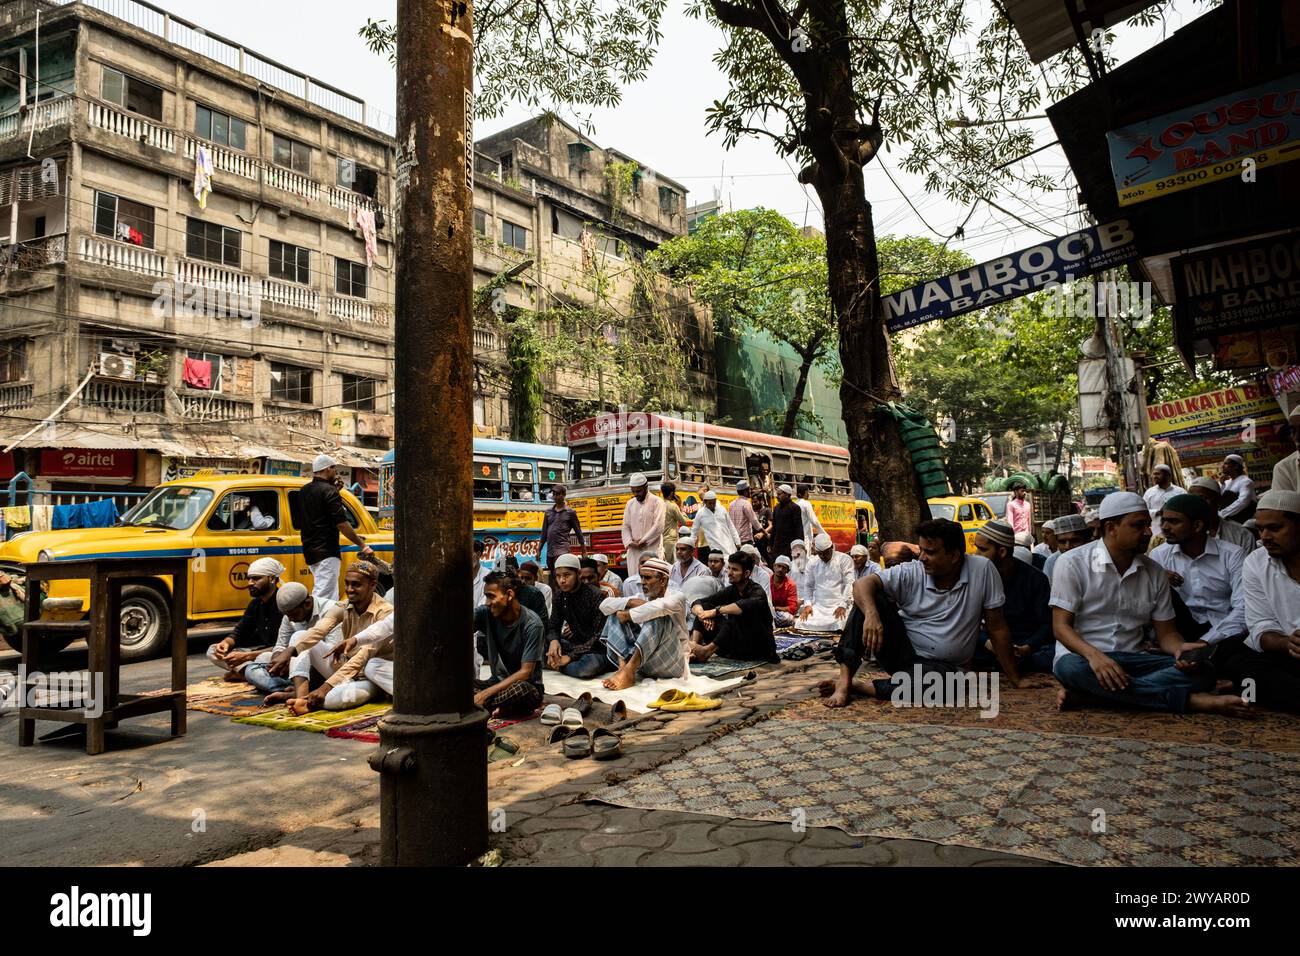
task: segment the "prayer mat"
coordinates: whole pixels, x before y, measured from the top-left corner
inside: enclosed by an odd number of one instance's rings
[[[769,720],[737,730],[624,783],[594,791],[586,798],[630,808],[673,810],[738,818],[839,828],[852,835],[910,839],[993,850],[1073,865],[1206,866],[1296,865],[1300,858],[1300,756],[1217,747],[946,726],[788,720]]]
[[[592,679],[578,679],[549,670],[544,673],[545,692],[547,697],[566,696],[576,700],[583,692],[590,692],[594,700],[611,705],[622,699],[630,713],[643,713],[649,710],[648,705],[670,688],[707,697],[715,697],[726,690],[742,683],[741,676],[719,680],[695,674],[683,679],[645,679],[637,681],[632,687],[618,691],[606,689],[602,683],[608,674]]]
[[[234,722],[279,730],[298,730],[323,733],[332,728],[349,726],[368,716],[381,716],[392,708],[391,703],[369,703],[356,708],[340,711],[318,710],[302,716],[292,715],[286,706],[277,707],[263,714],[233,717]]]
[[[1100,702],[1064,712],[1055,707],[1060,684],[1048,674],[1027,674],[1018,690],[1005,682],[999,684],[997,717],[982,718],[976,708],[900,707],[856,697],[847,708],[829,709],[819,697],[803,701],[776,715],[780,719],[811,720],[815,721],[946,725],[998,730],[1002,729],[1163,742],[1300,754],[1300,717],[1258,708],[1255,720],[1204,714],[1177,714],[1125,709]],[[860,679],[888,676],[883,671],[863,672]]]
[[[195,704],[220,700],[228,700],[232,698],[248,696],[252,687],[247,682],[226,682],[220,675],[189,684],[186,689],[187,708],[198,709]],[[163,694],[170,692],[164,688],[156,693]]]
[[[225,716],[249,716],[269,712],[277,705],[266,706],[263,702],[266,695],[260,692],[247,696],[248,685],[245,685],[245,696],[234,696],[223,698],[215,698],[197,702],[187,701],[187,710],[203,712]]]
[[[693,676],[700,676],[712,678],[720,678],[739,671],[748,671],[763,666],[766,662],[761,660],[749,661],[740,661],[716,656],[707,661],[701,662],[691,662],[690,671]]]

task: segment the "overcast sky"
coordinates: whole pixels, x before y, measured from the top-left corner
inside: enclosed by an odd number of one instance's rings
[[[711,61],[721,35],[702,22],[685,18],[680,0],[674,2],[663,26],[664,41],[647,79],[626,89],[621,107],[594,111],[593,139],[602,146],[614,147],[689,188],[691,204],[712,199],[717,189],[728,208],[744,208],[761,205],[776,209],[798,224],[822,225],[815,195],[796,181],[793,172],[767,139],[751,139],[726,152],[719,137],[705,135],[705,107],[725,94],[725,79]],[[387,113],[395,112],[394,74],[385,59],[370,54],[356,33],[367,17],[393,19],[396,0],[370,0],[363,4],[330,0],[222,0],[154,0],[159,5],[204,28],[361,97]],[[873,206],[878,234],[950,235],[968,212],[924,191],[918,180],[901,171],[897,154],[885,154],[882,160],[920,213],[913,211],[876,161],[867,167],[867,195]],[[1039,242],[1045,236],[982,204],[966,228],[966,240],[952,243],[981,261]],[[1005,195],[998,204],[1060,236],[1083,225],[1074,208],[1073,179],[1066,179],[1067,191],[1033,194],[1018,185],[1021,198]],[[1120,27],[1117,54],[1122,61],[1160,41],[1160,29],[1141,31]],[[1023,164],[1059,179],[1067,172],[1064,155],[1051,148]],[[1166,28],[1171,31],[1205,10],[1203,3],[1178,0]],[[514,108],[501,118],[480,122],[477,137],[526,119],[529,112]],[[1049,122],[1039,121],[1041,144],[1054,139]],[[986,8],[987,0],[970,5]]]

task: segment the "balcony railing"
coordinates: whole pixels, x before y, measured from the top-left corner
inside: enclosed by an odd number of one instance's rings
[[[0,141],[44,131],[57,126],[70,123],[73,116],[75,99],[71,95],[45,101],[35,106],[29,106],[25,115],[15,112],[0,118]]]
[[[6,411],[30,408],[33,404],[34,392],[34,383],[7,383],[0,386],[0,410]]]
[[[332,207],[345,211],[351,212],[369,209],[378,212],[382,211],[387,219],[387,208],[371,198],[351,190],[333,185],[329,185],[326,190],[327,200]]]
[[[268,402],[263,405],[263,419],[270,424],[290,428],[295,428],[310,432],[318,432],[322,426],[321,412],[317,410],[295,408],[276,405]]]
[[[391,324],[391,316],[387,308],[377,307],[365,299],[337,296],[332,296],[329,300],[329,315],[350,322],[386,328]]]
[[[497,333],[490,329],[475,327],[473,331],[473,350],[477,353],[493,353],[499,350]]]
[[[263,181],[269,186],[292,194],[310,202],[315,202],[319,200],[320,192],[320,184],[316,181],[291,170],[272,165],[263,165]]]
[[[82,235],[79,244],[79,256],[84,261],[159,278],[167,278],[166,256],[148,248],[93,235]]]
[[[120,412],[165,414],[165,386],[106,379],[93,379],[82,394],[82,405]]]
[[[267,278],[261,280],[261,300],[316,314],[320,313],[320,292],[316,289],[290,282]]]
[[[87,122],[92,127],[102,129],[128,139],[143,143],[167,152],[175,152],[175,141],[176,135],[173,129],[97,102],[88,102],[87,107]]]
[[[216,172],[225,172],[255,181],[259,178],[260,161],[237,150],[233,150],[216,144],[204,141],[203,143],[212,159],[213,167]],[[187,160],[194,161],[199,140],[187,135],[185,145],[184,155]]]
[[[180,287],[199,287],[220,291],[231,297],[236,297],[245,302],[251,302],[253,294],[253,277],[217,264],[196,260],[181,258],[176,261],[175,278]]]
[[[223,398],[217,392],[203,395],[191,394],[183,394],[179,395],[184,419],[195,421],[247,421],[253,419],[253,406],[251,402]]]
[[[14,258],[15,265],[20,272],[38,270],[43,266],[66,262],[67,237],[65,233],[18,242]],[[10,254],[9,245],[0,246],[0,259],[7,260]]]

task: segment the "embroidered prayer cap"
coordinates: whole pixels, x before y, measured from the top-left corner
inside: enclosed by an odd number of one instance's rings
[[[1232,461],[1243,466],[1245,465],[1245,460],[1241,455],[1233,453],[1225,456],[1225,461]]]
[[[788,484],[783,484],[778,487],[778,492],[793,496],[794,492],[793,488]]]
[[[791,559],[785,555],[779,555],[774,561],[774,566],[784,565],[787,568],[791,566]]]
[[[666,562],[661,559],[653,557],[642,558],[639,569],[641,572],[650,571],[667,576],[671,574],[671,566]]]
[[[1104,498],[1101,504],[1098,515],[1100,520],[1105,520],[1122,517],[1132,513],[1148,513],[1147,504],[1141,496],[1134,492],[1112,492]]]
[[[1062,516],[1054,520],[1056,535],[1059,535],[1082,532],[1087,529],[1087,522],[1084,516],[1080,514]]]
[[[717,496],[716,492],[712,490],[708,490],[702,496],[704,501],[716,500]]]
[[[629,481],[630,487],[634,488],[645,487],[648,483],[648,479],[644,474],[638,472],[630,476]]]
[[[591,559],[598,563],[609,564],[609,559],[607,555],[601,554],[591,554]]]
[[[1211,477],[1205,476],[1201,476],[1196,478],[1190,483],[1189,488],[1202,488],[1213,492],[1217,494],[1221,493],[1221,487],[1217,480]]]
[[[868,555],[868,551],[866,547],[860,544],[855,544],[850,548],[849,553],[852,556],[864,556]]]
[[[833,547],[833,542],[829,534],[823,532],[817,535],[813,543],[814,548],[817,553],[821,553]]]
[[[310,593],[304,585],[298,582],[291,582],[282,586],[277,592],[276,598],[277,606],[282,613],[286,613],[297,608],[308,599]]]
[[[749,489],[749,484],[747,480],[742,479],[736,483],[736,491],[744,491]]]
[[[337,466],[337,461],[328,455],[324,454],[320,454],[313,459],[312,468],[313,473],[319,473],[325,471],[331,467]]]
[[[978,529],[977,534],[984,537],[993,544],[1008,548],[1015,548],[1015,534],[1009,523],[999,518],[986,523]]]
[[[1180,494],[1171,497],[1162,505],[1162,511],[1173,511],[1185,515],[1194,520],[1199,520],[1208,524],[1212,521],[1213,510],[1204,500],[1198,496],[1190,494]]]
[[[1270,489],[1259,498],[1256,506],[1257,510],[1273,510],[1300,514],[1300,492],[1277,489]]]

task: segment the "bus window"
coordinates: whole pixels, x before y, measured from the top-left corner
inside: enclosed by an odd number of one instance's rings
[[[503,499],[501,463],[479,460],[474,461],[474,478],[473,495],[475,500],[486,500],[499,501]]]
[[[572,466],[575,480],[581,483],[587,483],[604,478],[606,474],[606,466],[608,451],[606,447],[597,446],[580,449],[575,449],[572,454]]]
[[[637,447],[625,446],[625,455],[622,461],[618,460],[620,454],[616,449],[614,462],[612,468],[612,473],[618,475],[629,475],[636,472],[651,473],[658,473],[661,469],[661,448],[657,445],[647,447]]]
[[[721,480],[728,485],[733,485],[745,477],[745,462],[743,450],[737,446],[721,444],[717,446],[718,451]]]
[[[848,472],[848,462],[841,460],[833,460],[830,464],[835,495],[851,496],[853,492],[852,485]]]
[[[797,483],[815,484],[815,476],[813,461],[810,457],[796,455],[793,458],[793,471],[797,478]]]
[[[535,491],[533,467],[531,463],[514,462],[507,464],[508,493],[510,501],[531,502],[537,500]]]
[[[566,474],[565,464],[551,461],[538,461],[539,472],[538,481],[542,498],[549,501],[552,486],[557,483],[564,483]]]

